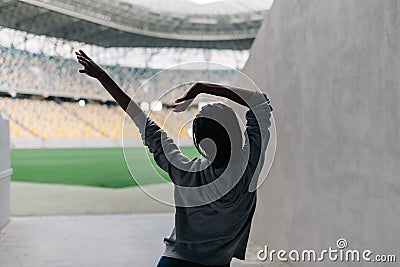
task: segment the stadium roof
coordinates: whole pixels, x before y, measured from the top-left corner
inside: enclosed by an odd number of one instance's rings
[[[107,47],[176,47],[226,49],[248,49],[252,42],[263,20],[265,14],[270,5],[270,1],[258,0],[219,1],[206,4],[198,4],[196,0],[129,0],[113,1],[99,0],[95,1],[87,0],[0,0],[0,25],[36,34],[55,37]]]

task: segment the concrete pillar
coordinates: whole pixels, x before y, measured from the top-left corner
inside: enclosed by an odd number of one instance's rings
[[[9,133],[9,124],[8,119],[5,118],[1,112],[0,115],[0,229],[4,227],[8,223],[10,215],[10,178],[12,173],[12,169],[10,167],[10,156]]]
[[[347,239],[348,249],[371,250],[375,254],[399,254],[400,240],[399,230],[400,216],[398,205],[400,201],[400,144],[399,139],[400,103],[400,2],[393,0],[276,0],[254,42],[244,71],[270,96],[277,132],[277,146],[274,163],[267,179],[258,192],[258,201],[251,238],[254,242],[272,249],[298,250],[313,249],[319,252],[330,247],[337,248],[337,239],[343,238]],[[315,266],[355,266],[352,262],[335,263],[326,259]],[[309,262],[294,262],[293,266],[314,266]],[[387,266],[383,263],[374,262],[372,266]]]

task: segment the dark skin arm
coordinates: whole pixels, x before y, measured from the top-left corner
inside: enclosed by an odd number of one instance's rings
[[[241,105],[248,107],[248,102],[255,92],[250,90],[229,86],[216,84],[203,82],[197,82],[191,86],[186,94],[182,97],[177,99],[172,106],[177,112],[182,111],[182,107],[188,106],[194,99],[198,94],[204,93],[216,96],[224,97]],[[266,95],[264,93],[264,97],[269,101]]]
[[[83,51],[79,49],[79,52],[75,52],[79,63],[85,68],[78,71],[92,77],[98,79],[104,87],[127,114],[132,118],[133,118],[140,114],[142,111],[138,104],[129,97],[112,79],[112,78]],[[211,83],[197,82],[191,86],[187,93],[181,98],[177,99],[173,105],[174,111],[179,112],[185,110],[188,105],[192,102],[197,95],[204,93],[216,96],[224,97],[242,105],[248,107],[248,101],[254,93],[253,91],[245,89]],[[268,99],[265,93],[264,96]]]
[[[79,52],[75,52],[79,63],[85,68],[78,71],[81,73],[83,73],[98,80],[110,94],[124,111],[131,117],[133,118],[140,114],[142,111],[138,104],[131,99],[112,79],[105,71],[81,50]]]

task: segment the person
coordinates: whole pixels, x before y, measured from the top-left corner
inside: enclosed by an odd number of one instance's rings
[[[210,104],[203,107],[193,121],[193,143],[203,157],[191,159],[182,154],[174,142],[110,77],[106,72],[81,50],[76,53],[78,62],[85,68],[78,71],[97,79],[131,118],[139,129],[144,143],[149,149],[158,165],[167,172],[174,184],[175,216],[175,225],[170,236],[163,239],[166,247],[156,267],[184,267],[229,266],[233,257],[244,260],[252,220],[256,205],[256,183],[265,158],[265,153],[269,139],[270,119],[272,108],[266,95],[260,92],[239,88],[204,82],[195,82],[182,97],[176,100],[172,107],[175,112],[180,112],[186,109],[199,94],[209,94],[226,98],[247,107],[245,137],[244,145],[238,120],[233,109],[222,103]]]

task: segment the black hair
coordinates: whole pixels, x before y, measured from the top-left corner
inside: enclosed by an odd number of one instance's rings
[[[231,158],[231,153],[236,153],[238,148],[242,148],[242,136],[238,120],[235,113],[232,108],[221,103],[216,103],[214,104],[208,104],[202,108],[193,121],[193,141],[196,148],[202,156],[212,161],[212,165],[218,168],[227,166]]]

